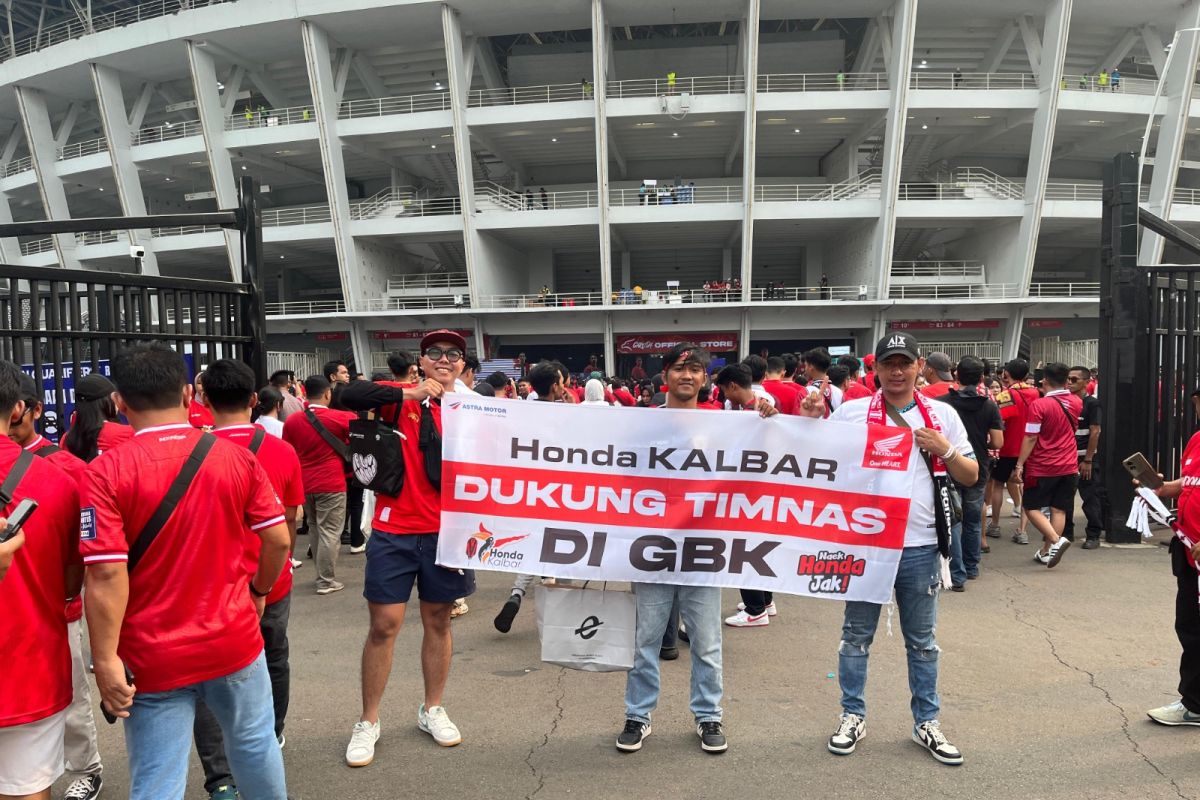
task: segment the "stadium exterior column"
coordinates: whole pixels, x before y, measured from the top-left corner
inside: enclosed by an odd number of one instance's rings
[[[366,321],[361,319],[349,319],[351,345],[357,372],[362,372],[369,378],[373,370],[371,358],[370,338]]]
[[[605,374],[611,376],[617,375],[617,367],[614,330],[613,321],[613,316],[611,311],[606,311],[603,315],[603,328],[604,372]]]
[[[612,302],[612,251],[609,215],[609,170],[608,129],[606,111],[606,99],[607,83],[611,68],[610,55],[611,32],[606,20],[603,0],[591,0],[592,30],[593,97],[594,101],[598,207],[599,211],[600,285],[602,305],[609,306]],[[615,364],[611,347],[611,336],[605,335],[605,365]],[[606,331],[612,326],[606,321]]]
[[[338,100],[330,52],[330,41],[326,32],[311,21],[302,20],[302,38],[321,155],[341,285],[348,311],[363,310],[369,295],[386,291],[386,275],[376,276],[374,281],[368,281],[357,255],[357,248],[350,229],[349,199],[342,144],[337,132]]]
[[[739,345],[738,347],[739,359],[745,359],[750,353],[751,315],[751,309],[745,306],[741,309],[739,333]]]
[[[753,222],[756,149],[756,106],[761,0],[746,0],[745,15],[741,23],[741,40],[744,59],[743,65],[745,104],[744,126],[742,135],[743,147],[743,216],[740,277],[742,285],[742,302],[749,302],[751,297],[754,227]],[[748,337],[744,337],[742,348],[748,348]],[[748,316],[744,315],[743,328],[748,325]]]
[[[1019,229],[1017,245],[1014,257],[1018,260],[1014,274],[1018,276],[1021,295],[1027,295],[1032,278],[1053,145],[1073,0],[1051,0],[1047,6],[1038,79],[1039,100],[1034,116],[1031,145],[1025,187],[1025,206]]]
[[[132,133],[126,112],[119,72],[113,68],[93,62],[90,66],[98,104],[97,109],[103,128],[122,212],[125,216],[146,216],[146,204],[138,172],[131,155]],[[145,254],[142,259],[142,273],[149,275],[158,275],[159,271],[150,230],[144,229],[137,231],[127,231],[126,235],[131,245],[138,244],[145,248]]]
[[[238,192],[233,170],[232,160],[225,145],[225,124],[226,114],[221,100],[215,61],[209,51],[192,40],[187,40],[186,44],[195,101],[211,178],[218,208],[236,208],[239,203]],[[236,231],[228,229],[224,233],[231,277],[235,281],[241,281],[242,261],[240,237]]]
[[[480,317],[475,317],[473,325],[473,330],[475,342],[475,355],[482,361],[487,360],[490,356],[485,345],[485,336],[483,322]],[[481,375],[477,377],[481,380],[485,377]]]
[[[890,270],[894,247],[896,223],[896,212],[905,142],[911,67],[917,16],[918,0],[897,0],[891,11],[891,23],[885,18],[879,21],[880,26],[891,24],[891,56],[888,68],[888,84],[890,88],[890,99],[886,122],[880,192],[881,214],[875,230],[873,253],[876,260],[876,282],[879,288],[878,298],[886,298],[890,290]]]
[[[470,76],[465,73],[462,30],[457,12],[447,4],[442,3],[442,24],[448,74],[448,89],[451,99],[453,141],[464,235],[464,258],[472,307],[479,307],[479,286],[477,275],[479,270],[487,269],[488,265],[479,262],[478,234],[474,225],[474,173],[470,134],[465,115]]]
[[[1166,220],[1169,216],[1187,131],[1200,44],[1200,31],[1181,32],[1170,54],[1166,74],[1160,77],[1164,102],[1160,99],[1158,107],[1163,113],[1155,145],[1154,165],[1151,176],[1147,209]],[[1158,264],[1162,259],[1164,240],[1157,234],[1147,230],[1142,235],[1138,263],[1142,265]],[[1192,0],[1182,11],[1177,26],[1177,30],[1200,27],[1200,0]]]
[[[1004,336],[1004,344],[1003,357],[1006,361],[1017,357],[1020,346],[1020,341],[1023,330],[1025,311],[1023,307],[1013,306],[1007,317],[1006,323],[1007,327]]]
[[[71,219],[63,182],[56,169],[58,157],[57,148],[45,95],[39,90],[24,86],[15,86],[18,105],[43,206],[50,220],[64,220]],[[80,269],[74,233],[53,235],[54,246],[61,266],[70,269]]]

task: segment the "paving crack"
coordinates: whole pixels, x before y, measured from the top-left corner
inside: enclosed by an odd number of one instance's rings
[[[555,734],[565,712],[563,702],[565,698],[565,688],[563,684],[566,673],[566,668],[560,668],[556,684],[556,693],[555,700],[556,712],[548,729],[540,741],[531,747],[524,760],[532,776],[537,782],[536,787],[526,796],[525,800],[531,800],[543,790],[545,783],[545,777],[539,769],[534,765],[533,760],[537,752],[547,746],[551,737]]]
[[[1006,599],[1013,612],[1016,621],[1042,634],[1049,647],[1051,655],[1062,666],[1087,677],[1089,686],[1102,694],[1106,702],[1118,712],[1121,718],[1121,730],[1135,754],[1160,776],[1169,783],[1181,800],[1195,800],[1195,798],[1184,793],[1176,780],[1166,773],[1143,751],[1131,732],[1131,722],[1128,714],[1122,706],[1118,704],[1107,689],[1098,683],[1094,673],[1067,661],[1059,654],[1056,643],[1049,631],[1029,619],[1024,611],[1017,606],[1015,597],[1011,594],[1014,586],[1010,586],[1005,592]],[[1016,585],[1028,589],[1030,586],[1005,570],[993,568],[993,571],[1003,575]]]

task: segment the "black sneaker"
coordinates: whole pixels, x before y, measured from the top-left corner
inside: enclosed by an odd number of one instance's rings
[[[617,738],[616,745],[617,749],[623,752],[635,752],[641,749],[644,739],[650,735],[652,731],[650,724],[631,719],[627,719],[623,730]]]
[[[941,731],[938,721],[933,720],[922,723],[914,728],[912,737],[915,742],[927,749],[936,760],[946,765],[962,765],[963,757],[959,749],[949,743]]]
[[[677,660],[679,656],[679,652],[677,647],[660,647],[660,660]]]
[[[63,796],[64,800],[96,800],[100,793],[102,786],[102,779],[100,774],[93,774],[78,778],[69,784]]]
[[[494,619],[494,625],[497,630],[502,633],[509,633],[513,622],[521,607],[521,596],[514,592],[505,603],[501,610]]]
[[[855,714],[843,713],[840,718],[838,730],[830,738],[827,745],[830,752],[839,755],[848,755],[854,752],[858,741],[865,736],[865,719]]]
[[[1082,549],[1087,550],[1096,549],[1100,547],[1100,542],[1098,538],[1089,538],[1082,544]]]
[[[724,735],[721,722],[717,721],[706,721],[697,723],[697,733],[700,738],[702,751],[714,754],[724,753],[728,747],[726,736]]]

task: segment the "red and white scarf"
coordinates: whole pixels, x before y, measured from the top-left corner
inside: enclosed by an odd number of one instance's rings
[[[943,434],[942,424],[931,412],[931,401],[919,392],[914,392],[914,401],[922,417],[925,427],[931,428]],[[888,425],[888,419],[884,406],[885,402],[882,390],[878,390],[872,397],[867,416],[868,424]],[[932,472],[936,476],[942,476],[947,474],[944,462],[941,457],[935,454],[930,454]]]

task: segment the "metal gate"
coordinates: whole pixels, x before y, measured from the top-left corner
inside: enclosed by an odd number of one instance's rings
[[[1198,427],[1189,396],[1200,387],[1200,264],[1139,266],[1137,262],[1138,228],[1151,230],[1200,259],[1200,239],[1138,206],[1139,171],[1135,154],[1119,154],[1106,172],[1104,194],[1104,226],[1102,242],[1100,359],[1100,395],[1103,411],[1101,442],[1098,458],[1113,505],[1113,518],[1106,523],[1112,541],[1137,541],[1140,536],[1123,525],[1134,491],[1120,461],[1140,450],[1169,480],[1177,477],[1184,445]]]
[[[194,372],[220,358],[240,359],[253,367],[259,386],[266,382],[265,317],[260,288],[261,218],[255,181],[243,178],[241,208],[217,213],[41,222],[0,225],[0,236],[153,228],[197,224],[217,225],[242,231],[242,282],[212,281],[83,270],[0,266],[0,356],[23,367],[45,391],[43,430],[54,435],[74,404],[74,385],[79,376],[95,371],[107,374],[109,361],[120,348],[139,342],[157,341],[170,345],[188,360]]]

